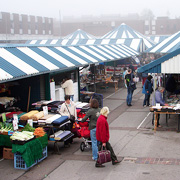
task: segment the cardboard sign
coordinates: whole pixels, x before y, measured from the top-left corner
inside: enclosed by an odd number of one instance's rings
[[[32,128],[33,126],[33,121],[34,120],[30,119],[29,118],[28,123]]]
[[[17,121],[18,123],[18,118],[17,114],[13,114],[13,120]]]
[[[15,132],[18,128],[18,123],[15,119],[13,122],[13,128]]]
[[[48,107],[47,106],[43,106],[43,108],[44,116],[48,115]]]

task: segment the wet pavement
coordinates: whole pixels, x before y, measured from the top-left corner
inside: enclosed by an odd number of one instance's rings
[[[102,168],[95,168],[95,163],[92,159],[91,147],[82,152],[80,149],[80,143],[84,140],[81,138],[76,138],[70,147],[64,147],[62,143],[59,144],[61,155],[54,154],[53,143],[48,143],[48,157],[38,164],[27,171],[14,169],[13,160],[5,160],[1,159],[0,164],[0,173],[2,178],[8,180],[16,179],[20,180],[29,179],[38,180],[42,179],[61,180],[90,180],[94,179],[103,180],[113,180],[117,179],[128,180],[150,180],[154,179],[163,180],[169,179],[178,180],[180,175],[180,135],[177,131],[177,115],[172,115],[168,121],[168,128],[166,125],[166,119],[165,115],[161,115],[160,122],[163,127],[162,128],[158,128],[156,132],[153,131],[152,122],[152,113],[150,113],[148,107],[144,108],[142,105],[144,96],[141,92],[142,90],[141,84],[139,83],[133,95],[132,106],[130,107],[126,105],[126,97],[127,93],[124,87],[119,88],[119,90],[115,92],[113,87],[109,87],[107,90],[103,89],[99,89],[99,93],[103,94],[104,99],[103,103],[110,108],[110,112],[108,119],[110,130],[110,142],[121,163],[117,165],[113,165],[110,163],[105,164],[106,167]]]

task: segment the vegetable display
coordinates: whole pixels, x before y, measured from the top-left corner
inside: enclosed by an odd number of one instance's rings
[[[34,134],[36,137],[41,137],[45,135],[45,132],[43,128],[41,127],[39,127],[35,129]]]
[[[27,131],[34,132],[35,128],[34,128],[27,123],[23,129],[21,130],[23,131]]]
[[[11,123],[0,122],[0,131],[3,132],[13,131],[13,124]]]
[[[12,136],[10,138],[11,140],[26,141],[31,139],[34,138],[33,132],[25,131],[21,132],[14,132]]]

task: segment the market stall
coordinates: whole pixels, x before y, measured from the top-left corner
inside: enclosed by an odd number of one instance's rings
[[[152,74],[155,78],[154,73],[158,73],[164,74],[163,78],[162,87],[163,85],[166,89],[167,91],[167,76],[168,78],[170,74],[175,74],[176,76],[177,77],[179,77],[180,71],[180,66],[179,62],[180,54],[180,49],[178,49],[174,51],[152,62],[140,68],[138,68],[138,72],[141,73],[152,73],[154,74]],[[149,110],[152,111],[155,115],[155,122],[154,124],[155,128],[154,128],[156,132],[157,124],[157,118],[158,114],[166,114],[166,121],[169,119],[167,119],[169,114],[174,115],[179,115],[179,108],[180,104],[179,101],[180,99],[178,94],[179,92],[180,91],[172,92],[171,96],[167,95],[168,90],[164,95],[165,102],[169,105],[168,106],[160,107],[154,106]],[[178,118],[178,123],[177,130],[179,133],[179,125],[180,123]],[[178,78],[177,79],[177,86],[179,82],[179,78]],[[156,87],[157,83],[154,83],[155,86],[153,87]]]

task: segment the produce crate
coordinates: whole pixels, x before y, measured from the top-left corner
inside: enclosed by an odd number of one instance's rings
[[[46,158],[47,158],[47,153],[48,155],[47,149],[47,145],[44,149],[43,147],[43,154],[42,158],[38,159],[37,162],[40,162]]]
[[[3,158],[6,159],[14,159],[14,154],[12,153],[12,149],[10,148],[3,148]]]
[[[28,168],[20,153],[15,153],[14,156],[14,168],[16,169],[20,169],[27,170],[37,164],[37,160],[33,163],[35,164],[33,164],[29,167]]]

